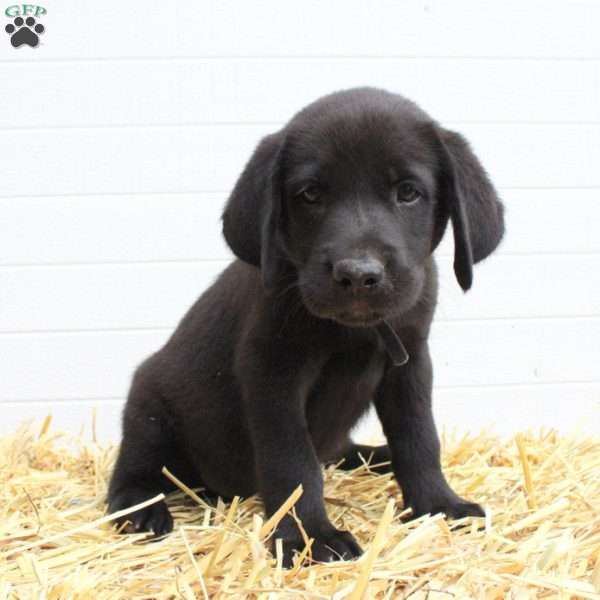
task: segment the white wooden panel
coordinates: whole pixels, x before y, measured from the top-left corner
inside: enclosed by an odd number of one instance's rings
[[[483,429],[491,433],[506,436],[514,436],[517,432],[530,430],[537,433],[542,429],[554,429],[564,434],[600,435],[600,383],[582,384],[571,383],[567,384],[507,386],[489,387],[485,386],[445,388],[435,387],[433,401],[436,424],[441,435],[451,439],[453,435],[468,433],[475,435]],[[384,438],[376,414],[372,410],[358,425],[353,435],[354,439],[366,442]],[[113,435],[120,435],[117,428]]]
[[[564,382],[597,382],[600,351],[597,341],[600,337],[600,318],[549,319],[440,322],[435,324],[431,343],[436,373],[436,384],[442,386],[487,385]],[[108,398],[123,397],[126,392],[134,367],[164,342],[171,330],[58,333],[52,334],[5,334],[0,336],[0,401],[90,398]]]
[[[170,330],[156,330],[133,332],[86,332],[59,334],[21,334],[0,336],[0,401],[29,400],[70,400],[80,398],[111,399],[125,396],[135,367],[145,358],[160,347],[170,335]]]
[[[0,186],[0,196],[17,195],[94,194],[133,192],[163,192],[210,191],[230,189],[260,138],[272,128],[261,126],[200,126],[164,128],[147,127],[124,129],[41,130],[34,134],[30,131],[7,131],[0,138],[0,154],[5,158]]]
[[[226,259],[232,257],[221,234],[221,215],[226,199],[226,194],[160,194],[156,195],[65,197],[13,198],[0,199],[0,264],[35,264],[204,259]]]
[[[65,330],[117,328],[173,327],[196,298],[208,287],[228,263],[219,261],[215,262],[121,265],[100,265],[88,267],[10,268],[0,270],[0,331]]]
[[[585,434],[600,435],[600,383],[585,384],[551,384],[514,386],[434,388],[434,411],[438,429],[450,436],[454,433],[477,433],[483,428],[502,435],[513,435],[518,431],[546,429],[555,429],[564,433],[580,432]],[[84,439],[92,440],[92,416],[95,410],[97,439],[103,443],[110,441],[116,442],[121,438],[120,419],[124,399],[99,400],[86,400],[27,402],[3,402],[3,418],[0,422],[0,435],[11,433],[24,421],[33,421],[38,428],[45,415],[52,414],[51,431],[65,431],[75,434],[83,433]],[[354,438],[366,442],[382,435],[376,415],[371,414],[358,425]]]
[[[226,0],[185,3],[153,0],[138,4],[106,0],[101,3],[88,0],[70,4],[53,0],[46,0],[44,6],[49,10],[43,21],[47,29],[38,48],[18,52],[8,44],[0,44],[0,58],[23,61],[32,60],[101,58],[129,56],[138,57],[199,56],[362,56],[413,56],[598,57],[600,52],[596,26],[599,18],[598,4],[593,0],[552,1],[540,0],[495,2],[488,0],[479,2],[459,1],[385,0],[372,4],[363,0],[305,1],[301,3],[277,3],[271,0],[245,2]]]
[[[0,265],[178,260],[227,259],[232,255],[222,239],[220,217],[227,194],[163,194],[72,197],[0,198]],[[505,189],[500,191],[507,208],[507,234],[498,252],[503,254],[600,252],[597,212],[600,192],[596,189],[550,190]],[[452,254],[452,236],[447,235],[437,252],[439,256]]]
[[[512,435],[516,432],[531,429],[535,431],[541,428],[556,429],[562,432],[580,432],[600,436],[600,382],[580,384],[575,383],[528,386],[490,386],[458,388],[440,388],[435,390],[434,401],[434,410],[438,427],[445,428],[449,432],[453,430],[477,432],[485,426],[502,435]]]
[[[439,386],[515,384],[520,383],[575,381],[581,382],[598,381],[598,362],[600,358],[600,318],[571,318],[565,319],[555,319],[435,322],[432,329],[431,347],[436,373],[435,378]]]
[[[488,171],[496,185],[515,187],[556,187],[569,188],[598,186],[600,182],[600,174],[595,167],[600,157],[600,146],[598,142],[600,135],[600,125],[533,125],[514,126],[498,124],[500,125],[466,125],[460,130],[472,144],[473,148]]]
[[[101,126],[159,124],[186,124],[214,122],[279,123],[287,121],[297,110],[320,96],[338,89],[368,85],[396,91],[416,101],[436,119],[447,122],[499,121],[516,122],[600,122],[600,61],[524,61],[395,59],[307,59],[291,61],[276,59],[246,59],[155,61],[106,61],[95,64],[66,62],[5,63],[0,65],[0,79],[12,84],[0,87],[0,128],[42,128],[64,126]],[[36,86],[36,94],[27,93],[33,80]],[[528,89],[527,94],[506,91]],[[89,98],[102,98],[102,102],[92,102]],[[265,88],[274,92],[266,96]]]
[[[437,320],[489,318],[505,318],[600,315],[600,255],[577,255],[565,256],[557,255],[517,256],[492,256],[475,267],[473,288],[465,295],[456,283],[450,257],[439,257],[440,279],[439,303],[436,315]]]
[[[600,222],[600,189],[545,189],[539,190],[517,189],[500,189],[499,193],[506,207],[506,234],[497,252],[504,254],[577,253],[600,252],[600,237],[598,233]],[[438,250],[438,254],[453,253],[452,235],[446,235]]]
[[[497,256],[477,268],[474,289],[463,298],[450,272],[451,239],[440,247],[442,297],[433,337],[438,423],[475,429],[495,419],[506,434],[537,423],[570,427],[578,414],[600,427],[594,407],[600,398],[598,294],[600,154],[600,4],[595,0],[469,1],[405,0],[276,3],[271,0],[182,3],[149,1],[143,7],[111,0],[71,4],[48,0],[41,46],[35,49],[0,44],[0,129],[0,266],[0,330],[18,332],[0,334],[0,400],[4,399],[0,431],[9,431],[21,416],[44,415],[49,405],[55,412],[58,427],[74,428],[98,404],[101,435],[118,432],[118,412],[135,365],[163,342],[180,316],[231,255],[221,239],[219,217],[226,196],[257,141],[306,103],[325,92],[355,85],[378,85],[410,96],[446,125],[460,130],[470,139],[507,203],[508,234]]]
[[[224,261],[202,261],[195,263],[163,263],[46,267],[0,268],[0,332],[173,327],[204,289],[209,286],[228,263]],[[600,255],[543,256],[503,256],[493,257],[476,267],[474,287],[466,296],[455,281],[451,257],[440,256],[440,302],[437,314],[439,320],[498,318],[548,317],[575,315],[600,316]]]
[[[59,401],[58,400],[29,402],[2,402],[2,419],[0,423],[0,435],[7,435],[14,432],[19,426],[30,423],[34,431],[38,431],[46,415],[52,415],[50,431],[65,432],[76,435],[82,434],[84,440],[91,441],[93,437],[93,416],[95,411],[95,429],[96,439],[102,443],[119,441],[121,432],[120,425],[120,418],[124,399],[105,400]]]
[[[118,129],[92,129],[17,131],[6,131],[0,138],[0,155],[5,158],[0,186],[0,196],[119,193],[217,191],[230,189],[260,138],[273,129],[265,125],[207,126],[149,127]],[[460,129],[470,140],[497,185],[508,187],[583,187],[600,186],[600,171],[596,168],[600,161],[600,125],[483,125],[469,124]]]

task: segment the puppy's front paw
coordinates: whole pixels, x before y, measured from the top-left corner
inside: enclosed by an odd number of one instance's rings
[[[147,531],[153,532],[156,537],[162,536],[171,532],[173,528],[173,520],[164,500],[155,503],[142,509],[119,518],[114,521],[122,533],[135,533]],[[152,496],[140,491],[125,491],[114,495],[109,502],[109,513],[115,512],[129,507],[144,501]]]
[[[311,548],[312,560],[318,562],[329,562],[341,560],[350,560],[359,557],[363,552],[361,548],[354,538],[349,532],[333,529],[327,533],[314,536],[314,540]],[[303,539],[287,539],[283,538],[283,566],[290,569],[293,565],[293,561],[295,553],[301,553],[305,545]]]
[[[412,505],[413,510],[412,519],[427,514],[431,514],[444,513],[448,519],[460,519],[466,517],[485,517],[485,513],[483,509],[479,504],[465,500],[457,496],[453,496],[439,499],[429,499],[416,502]]]

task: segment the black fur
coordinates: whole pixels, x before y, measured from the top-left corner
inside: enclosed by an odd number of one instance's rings
[[[169,488],[160,471],[163,464],[187,483],[224,497],[259,493],[270,516],[301,482],[305,491],[295,508],[313,542],[315,560],[356,557],[362,551],[350,534],[336,530],[325,515],[321,464],[344,459],[343,468],[357,467],[361,455],[378,462],[389,460],[406,502],[416,515],[441,511],[452,517],[483,514],[480,507],[455,495],[441,472],[439,442],[431,411],[432,369],[427,340],[437,298],[437,276],[432,254],[451,219],[455,240],[455,273],[463,290],[471,286],[473,265],[493,251],[503,235],[503,209],[481,165],[460,134],[446,131],[409,100],[380,90],[364,88],[331,94],[302,109],[283,129],[263,140],[246,166],[224,210],[223,225],[225,238],[238,257],[187,313],[166,345],[142,364],[136,372],[123,417],[123,440],[109,490],[109,510],[116,511]],[[373,448],[352,444],[348,431],[374,402],[389,445]],[[173,521],[164,502],[130,516],[133,530],[171,531]],[[405,345],[411,360],[404,366],[393,367],[376,326],[386,320]],[[283,538],[286,565],[304,543],[293,519],[285,517],[275,535]]]

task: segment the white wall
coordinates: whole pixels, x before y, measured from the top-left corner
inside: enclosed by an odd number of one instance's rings
[[[600,433],[600,35],[600,3],[594,1],[354,1],[305,0],[297,2],[215,0],[199,2],[46,2],[45,32],[40,47],[13,49],[1,27],[0,50],[0,293],[0,431],[12,430],[20,419],[54,413],[57,427],[77,429],[96,406],[100,435],[117,437],[119,412],[134,366],[165,339],[183,312],[231,258],[220,237],[219,213],[229,190],[256,141],[318,95],[353,85],[379,85],[411,97],[446,125],[464,133],[471,140],[507,205],[508,235],[499,253],[477,268],[474,289],[464,297],[451,277],[451,242],[446,240],[439,253],[443,291],[433,336],[438,424],[476,429],[492,423],[503,432],[542,425],[568,429],[580,421]]]

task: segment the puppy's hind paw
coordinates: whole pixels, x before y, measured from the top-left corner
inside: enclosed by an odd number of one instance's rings
[[[485,510],[478,504],[464,500],[451,505],[448,509],[447,516],[452,519],[461,519],[465,517],[485,517]]]
[[[458,499],[436,506],[431,510],[431,514],[444,513],[447,519],[454,520],[459,520],[468,517],[485,517],[485,512],[479,504],[465,500],[461,498],[456,498]]]
[[[153,533],[155,537],[161,537],[169,533],[173,530],[173,520],[164,500],[162,500],[144,508],[134,512],[118,518],[114,520],[118,530],[122,533],[137,533],[147,531]],[[151,496],[143,492],[134,491],[120,493],[111,498],[109,504],[109,513],[117,512],[146,500]]]
[[[426,514],[433,514],[443,513],[449,520],[458,520],[467,517],[485,517],[485,512],[479,504],[464,499],[452,493],[451,495],[436,499],[428,498],[409,504],[412,509],[412,514],[407,520],[414,519]]]

